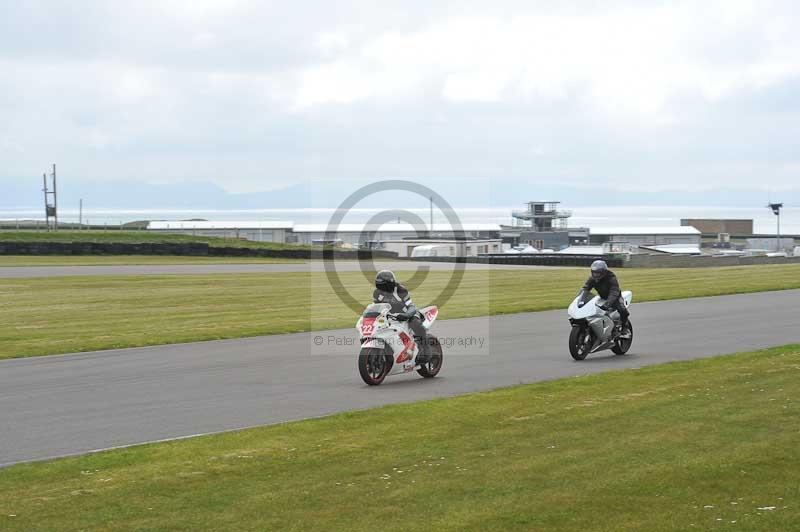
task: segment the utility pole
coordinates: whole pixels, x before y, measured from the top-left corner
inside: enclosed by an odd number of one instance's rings
[[[79,201],[79,225],[78,229],[80,230],[81,229],[83,224],[82,221],[82,197]]]
[[[781,252],[781,244],[780,221],[780,210],[784,205],[781,203],[769,203],[768,207],[772,209],[773,213],[777,216],[777,247],[776,251]]]
[[[56,173],[56,165],[54,162],[52,166],[53,192],[53,206],[54,212],[55,230],[58,230],[58,223],[57,200],[57,196]]]
[[[430,223],[429,236],[432,236],[433,230],[433,198],[432,196],[429,198],[430,202]]]
[[[49,229],[50,207],[48,203],[48,193],[46,173],[43,173],[43,189],[42,189],[44,196],[44,200],[46,219],[46,227],[49,232]]]

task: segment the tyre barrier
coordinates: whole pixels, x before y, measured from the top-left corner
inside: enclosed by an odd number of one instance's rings
[[[0,242],[0,255],[169,255],[192,256],[240,257],[290,258],[299,259],[356,259],[361,260],[380,259],[397,259],[397,253],[385,251],[331,249],[269,249],[238,247],[214,247],[204,243],[146,243],[88,242]]]

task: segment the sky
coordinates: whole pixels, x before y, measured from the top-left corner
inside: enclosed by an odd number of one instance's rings
[[[800,188],[800,28],[800,4],[793,1],[458,1],[286,1],[202,0],[72,1],[0,0],[0,188],[38,178],[55,161],[65,179],[104,187],[120,183],[161,184],[204,183],[240,194],[305,184],[371,181],[390,178],[412,179],[439,188],[519,182],[632,191],[783,190]]]

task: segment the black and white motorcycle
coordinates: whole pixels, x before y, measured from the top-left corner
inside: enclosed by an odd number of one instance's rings
[[[610,349],[617,355],[624,355],[631,347],[633,340],[633,329],[629,319],[627,329],[623,331],[619,328],[620,314],[615,310],[603,310],[605,300],[596,295],[587,301],[588,296],[582,291],[570,305],[568,311],[570,323],[572,327],[569,337],[569,348],[571,356],[576,360],[584,360],[588,354]],[[624,291],[620,296],[626,307],[630,306],[632,299],[632,291]]]

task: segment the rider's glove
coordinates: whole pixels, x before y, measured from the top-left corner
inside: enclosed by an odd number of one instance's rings
[[[404,313],[400,313],[396,315],[396,319],[399,321],[407,321],[411,318],[406,314]]]
[[[608,306],[604,305],[599,305],[598,308],[604,311],[608,311],[611,309]]]

